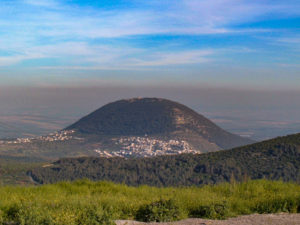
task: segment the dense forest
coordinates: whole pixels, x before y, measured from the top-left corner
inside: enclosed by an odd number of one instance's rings
[[[203,154],[195,155],[190,154],[138,159],[108,158],[100,158],[92,157],[60,159],[51,165],[36,168],[28,172],[37,183],[52,183],[65,180],[73,180],[85,178],[93,180],[103,180],[126,184],[135,186],[139,185],[164,186],[177,186],[194,185],[213,184],[232,180],[241,181],[249,179],[267,179],[300,182],[300,134],[277,138],[255,144],[228,150]]]

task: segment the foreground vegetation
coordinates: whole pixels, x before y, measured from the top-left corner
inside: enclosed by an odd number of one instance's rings
[[[0,224],[59,224],[63,225],[76,224],[113,224],[114,219],[135,219],[143,221],[171,221],[191,217],[198,217],[216,219],[222,219],[239,215],[255,213],[265,213],[288,212],[293,213],[300,212],[300,185],[278,181],[257,180],[240,183],[231,182],[213,186],[172,188],[159,188],[146,186],[134,187],[106,182],[93,182],[86,180],[72,182],[65,182],[48,185],[27,187],[13,186],[0,186]]]

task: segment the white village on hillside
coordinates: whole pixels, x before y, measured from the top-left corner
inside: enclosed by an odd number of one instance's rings
[[[191,147],[186,141],[172,140],[165,141],[157,139],[146,137],[129,137],[125,138],[121,138],[115,143],[121,145],[121,149],[118,151],[110,152],[103,150],[97,149],[93,150],[98,153],[102,157],[108,157],[106,158],[115,157],[121,157],[125,158],[136,157],[150,157],[162,155],[170,155],[188,153],[199,154],[200,152],[191,148]]]
[[[154,138],[133,136],[134,137],[122,137],[115,140],[116,145],[120,146],[120,150],[116,151],[102,150],[98,148],[94,150],[100,157],[104,157],[108,158],[113,157],[121,157],[125,158],[136,157],[150,157],[162,155],[170,155],[188,153],[197,154],[201,153],[199,151],[195,150],[190,146],[188,142],[181,140],[162,140]],[[83,138],[75,137],[76,133],[75,130],[65,130],[61,131],[55,132],[45,136],[41,136],[33,138],[19,138],[11,140],[0,140],[0,144],[21,144],[37,142],[41,141],[46,142],[62,142],[70,140],[83,140]]]

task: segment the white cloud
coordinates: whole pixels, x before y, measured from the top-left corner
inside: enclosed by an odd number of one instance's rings
[[[284,2],[277,0],[270,1],[268,0],[212,0],[208,1],[202,0],[167,0],[163,2],[169,5],[163,13],[161,18],[162,24],[168,27],[170,32],[190,34],[211,34],[243,32],[264,32],[271,31],[268,29],[262,29],[256,28],[250,29],[235,28],[230,25],[236,25],[256,21],[270,17],[273,19],[292,16],[300,16],[300,2],[296,3],[288,0]],[[161,4],[160,0],[157,5]]]
[[[33,5],[31,6],[46,7],[56,7],[60,4],[59,3],[53,0],[24,0],[24,2],[23,0],[24,4]]]
[[[14,57],[0,57],[0,66],[9,66],[17,63],[25,59],[27,57],[16,56]]]
[[[300,37],[284,37],[286,38],[280,38],[276,40],[279,42],[289,44],[300,45]]]
[[[9,66],[14,65],[21,62],[25,60],[34,59],[44,58],[42,57],[44,56],[34,54],[31,54],[27,55],[21,55],[5,56],[6,57],[0,56],[0,67],[3,66]]]
[[[186,34],[190,35],[235,33],[240,32],[269,32],[269,29],[237,29],[230,25],[256,20],[261,17],[267,16],[272,13],[283,15],[289,14],[299,15],[299,8],[290,1],[277,1],[255,0],[251,1],[245,0],[214,0],[206,1],[192,0],[152,1],[143,3],[143,7],[125,8],[116,10],[96,9],[89,7],[66,5],[63,1],[49,0],[19,0],[27,7],[12,7],[14,3],[0,5],[0,28],[1,32],[0,50],[14,53],[14,55],[0,58],[0,66],[11,65],[28,59],[39,58],[54,58],[66,61],[71,68],[76,64],[89,64],[91,68],[116,67],[122,68],[133,67],[142,67],[204,63],[210,61],[215,52],[210,50],[196,49],[191,50],[188,45],[183,51],[171,50],[167,52],[161,52],[145,47],[135,48],[125,43],[126,48],[120,44],[91,44],[94,39],[103,38],[120,38],[124,43],[129,36],[159,34]],[[297,42],[297,39],[286,39],[281,42]],[[150,4],[150,8],[144,5]]]
[[[134,60],[133,66],[161,66],[174,65],[195,64],[210,62],[211,60],[207,57],[214,53],[214,51],[210,50],[196,50],[194,51],[185,51],[169,53],[157,53],[146,59],[138,59]]]
[[[107,45],[89,45],[83,42],[78,43],[74,42],[67,43],[63,43],[56,45],[50,45],[31,48],[31,56],[21,57],[18,56],[12,57],[10,63],[16,63],[22,60],[31,59],[34,57],[41,58],[55,58],[64,61],[68,65],[60,66],[55,65],[51,66],[42,66],[41,69],[67,69],[90,70],[104,70],[109,69],[113,70],[124,69],[142,69],[142,67],[151,67],[175,65],[196,64],[207,63],[213,61],[210,57],[218,53],[218,50],[207,49],[197,50],[179,50],[171,52],[159,52],[153,51],[153,52],[143,48],[129,48],[131,47],[122,48],[117,46]],[[222,48],[220,52],[224,51]]]
[[[239,23],[256,20],[271,13],[278,13],[285,14],[288,9],[295,11],[295,5],[288,4],[284,5],[280,4],[276,1],[272,4],[264,1],[224,0],[199,1],[195,0],[167,1],[170,5],[167,6],[161,3],[163,7],[156,5],[151,8],[133,8],[113,10],[95,9],[83,7],[74,7],[50,0],[26,0],[27,5],[38,6],[44,6],[37,9],[25,9],[20,11],[12,10],[15,15],[7,17],[7,9],[3,11],[7,26],[5,27],[11,30],[22,27],[21,32],[35,32],[36,37],[42,36],[59,38],[74,37],[78,38],[85,37],[85,38],[118,37],[133,35],[158,34],[168,34],[172,33],[181,34],[214,34],[238,32],[249,32],[268,31],[261,29],[233,29],[229,25],[233,23]],[[300,15],[299,10],[293,13]]]
[[[271,44],[278,47],[283,47],[289,50],[285,52],[287,53],[296,52],[297,54],[300,50],[300,39],[299,35],[291,34],[288,36],[284,36],[277,38],[279,37],[265,38],[266,42],[267,41]],[[283,64],[285,64],[284,62]]]

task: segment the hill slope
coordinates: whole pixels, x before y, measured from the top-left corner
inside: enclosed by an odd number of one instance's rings
[[[153,158],[133,159],[109,158],[84,158],[62,159],[54,163],[50,167],[37,168],[29,172],[35,181],[42,183],[50,183],[65,180],[72,180],[84,178],[88,178],[94,180],[106,180],[133,185],[137,185],[146,184],[156,186],[169,186],[192,185],[211,184],[228,181],[233,178],[239,181],[247,178],[256,179],[265,178],[275,180],[281,179],[285,181],[293,181],[300,182],[300,134],[296,134],[267,141],[247,146],[225,151],[214,152],[197,155],[190,154],[171,156],[162,156]]]
[[[203,116],[197,113],[191,109],[181,104],[169,100],[156,98],[133,98],[135,99],[121,100],[108,104],[93,112],[67,128],[65,130],[75,130],[83,134],[119,136],[143,136],[145,135],[168,139],[172,138],[177,139],[179,138],[187,141],[197,149],[207,151],[221,149],[226,149],[253,143],[251,140],[230,133],[222,129]]]

